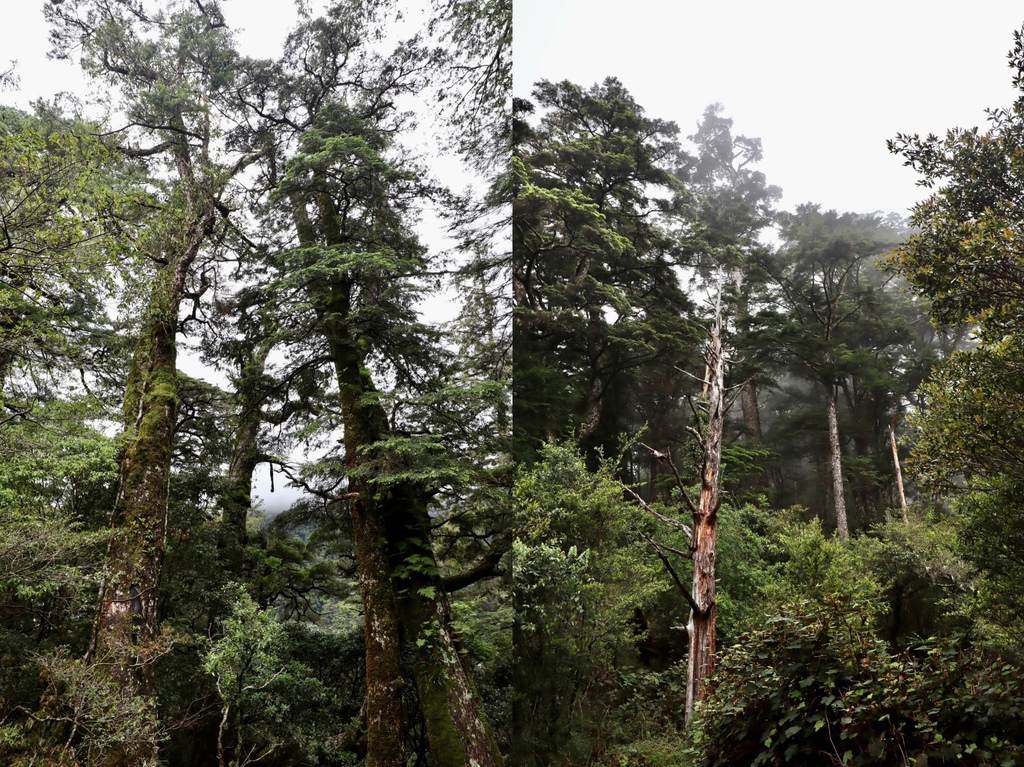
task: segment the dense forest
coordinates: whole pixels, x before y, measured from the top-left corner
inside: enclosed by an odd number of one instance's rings
[[[6,765],[501,764],[508,731],[511,600],[501,559],[510,547],[510,306],[507,228],[511,9],[508,3],[437,2],[420,20],[394,2],[334,2],[318,14],[303,6],[277,60],[251,58],[236,47],[226,11],[217,1],[68,0],[45,6],[53,57],[76,59],[107,103],[37,102],[34,114],[4,109],[0,142],[0,457],[0,762]],[[302,489],[298,502],[273,514],[254,503],[253,476],[269,467],[270,481]],[[418,148],[428,125],[438,154],[461,159],[471,186],[445,184]],[[419,222],[437,219],[442,243]],[[433,106],[416,126],[416,103]],[[443,323],[429,311],[446,306]]]
[[[710,105],[686,142],[675,123],[649,116],[618,79],[591,85],[542,81],[513,106],[514,463],[515,481],[513,752],[519,765],[548,765],[1015,765],[1024,763],[1021,468],[1024,455],[1020,347],[1024,265],[1020,247],[1024,95],[1010,108],[991,110],[986,129],[952,129],[944,136],[893,135],[888,150],[917,172],[925,196],[909,217],[830,210],[812,203],[781,211],[780,192],[760,171],[761,141],[738,133],[720,105]],[[1024,39],[1018,34],[1009,58],[1016,88],[1024,90]]]
[[[837,211],[812,202],[787,210],[764,172],[761,140],[741,134],[721,104],[708,105],[691,135],[644,110],[620,81],[533,83],[529,98],[512,98],[512,2],[334,0],[316,9],[304,2],[277,58],[253,58],[237,43],[235,6],[214,0],[54,0],[44,6],[53,57],[79,63],[95,95],[0,107],[0,761],[13,767],[316,767],[743,767],[759,765],[1024,765],[1024,246],[1024,37],[1018,32],[1008,60],[1019,99],[978,128],[889,137],[890,159],[917,172],[923,198],[910,215]]]

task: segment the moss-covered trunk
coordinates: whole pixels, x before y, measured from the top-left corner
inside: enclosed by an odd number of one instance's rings
[[[114,693],[121,700],[122,709],[138,717],[138,726],[119,728],[118,735],[96,746],[95,764],[122,767],[148,767],[156,764],[158,747],[154,663],[162,648],[159,640],[158,597],[164,554],[172,452],[177,410],[176,329],[187,273],[216,220],[214,204],[211,199],[185,231],[184,248],[172,257],[166,257],[154,277],[143,326],[129,372],[123,408],[124,436],[119,458],[118,488],[111,516],[111,535],[106,552],[104,577],[100,591],[88,662],[108,670]]]
[[[347,465],[352,473],[349,488],[358,567],[366,625],[366,657],[368,729],[368,765],[404,765],[400,659],[404,649],[413,659],[413,673],[434,763],[448,767],[490,767],[503,762],[482,710],[482,704],[461,656],[450,625],[447,602],[431,544],[426,490],[413,483],[376,480],[363,471],[364,463],[374,458],[371,446],[393,436],[364,359],[364,355],[346,322],[350,308],[350,284],[339,279],[330,288],[323,319],[339,384]]]
[[[387,499],[358,470],[367,456],[363,449],[379,439],[387,428],[386,419],[359,351],[345,321],[349,312],[350,284],[331,286],[322,317],[338,381],[343,416],[346,463],[352,475],[349,482],[350,507],[364,616],[367,701],[367,767],[405,767],[405,735],[402,701],[404,678],[402,671],[400,631],[386,528],[389,514]]]
[[[120,457],[118,489],[111,517],[112,534],[106,552],[106,570],[97,609],[89,662],[108,668],[118,696],[124,701],[136,698],[138,715],[143,719],[136,739],[107,744],[100,764],[125,766],[155,764],[157,743],[142,733],[155,731],[155,681],[152,664],[158,651],[157,597],[164,554],[169,475],[176,410],[177,387],[175,333],[177,305],[169,300],[167,275],[161,273],[154,288],[150,316],[144,326],[131,364],[124,406],[125,432]]]
[[[482,709],[482,704],[451,627],[448,600],[440,582],[436,562],[429,544],[429,520],[425,505],[409,498],[405,516],[408,524],[399,554],[419,566],[412,568],[401,563],[403,576],[395,581],[400,586],[398,603],[403,637],[415,659],[413,668],[420,708],[424,718],[431,752],[437,765],[493,767],[504,763]]]

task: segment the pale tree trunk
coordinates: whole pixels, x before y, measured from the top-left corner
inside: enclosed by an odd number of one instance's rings
[[[893,457],[895,471],[895,475],[902,518],[904,522],[908,521],[907,512],[907,506],[900,462],[898,448],[895,435],[895,414],[889,429],[890,441]]]
[[[642,508],[660,520],[690,535],[690,546],[686,552],[665,545],[642,533],[641,534],[654,549],[691,608],[687,629],[689,644],[686,684],[685,723],[689,726],[697,703],[702,700],[704,693],[703,683],[713,673],[716,637],[715,546],[717,515],[720,503],[720,472],[724,419],[727,407],[724,396],[724,376],[725,360],[722,344],[722,322],[719,304],[707,347],[706,372],[702,394],[707,415],[706,431],[703,438],[700,484],[700,495],[695,503],[690,496],[671,455],[647,448],[658,461],[667,462],[675,477],[677,486],[692,515],[692,530],[679,520],[666,516],[647,503],[630,486],[623,487]],[[667,557],[670,553],[689,557],[693,563],[692,583],[687,587]]]
[[[842,471],[842,461],[840,439],[838,424],[837,407],[834,383],[828,381],[825,385],[826,404],[829,438],[829,460],[832,483],[833,504],[838,534],[841,540],[847,540],[849,536]]]
[[[715,596],[715,543],[717,516],[719,504],[719,479],[725,404],[724,399],[724,357],[722,347],[722,322],[719,308],[710,336],[707,357],[706,401],[708,420],[704,443],[700,495],[694,511],[691,546],[693,565],[691,611],[688,624],[689,646],[687,673],[685,719],[689,725],[696,703],[703,698],[703,683],[714,671],[716,607]]]

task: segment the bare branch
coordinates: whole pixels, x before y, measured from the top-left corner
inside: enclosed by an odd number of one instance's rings
[[[641,536],[650,544],[661,561],[673,579],[678,588],[693,611],[697,614],[702,614],[700,607],[696,602],[689,588],[687,588],[670,562],[653,539],[641,532]]]
[[[680,492],[692,514],[697,515],[698,512],[697,507],[687,492],[680,474],[671,456],[670,452],[662,453],[643,443],[638,443],[643,447],[650,451],[654,457],[668,465],[673,474]],[[700,439],[699,433],[697,438]]]
[[[639,504],[643,509],[660,520],[683,531],[692,538],[692,531],[688,526],[678,520],[672,518],[662,514],[654,509],[648,504],[630,487],[623,485],[623,487]]]

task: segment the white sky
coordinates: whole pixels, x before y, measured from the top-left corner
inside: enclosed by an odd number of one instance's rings
[[[942,134],[951,127],[985,125],[984,108],[1010,106],[1015,97],[1006,55],[1024,19],[1024,4],[1000,0],[955,4],[902,0],[833,3],[804,0],[700,0],[514,0],[515,95],[528,97],[536,80],[569,80],[587,87],[609,76],[618,77],[650,116],[677,121],[683,137],[693,133],[706,105],[721,101],[735,133],[762,138],[765,158],[760,167],[769,182],[783,188],[782,209],[810,201],[843,211],[905,213],[927,193],[915,184],[917,175],[886,149],[885,141],[897,133]]]
[[[21,81],[19,90],[0,94],[0,103],[11,104],[27,108],[30,101],[43,97],[48,98],[60,91],[84,93],[85,87],[77,62],[55,62],[45,59],[49,47],[47,27],[44,21],[43,8],[48,0],[5,0],[4,5],[4,37],[0,52],[0,69],[6,69],[10,60],[18,60],[17,72]],[[295,21],[296,15],[293,0],[228,0],[223,7],[228,23],[239,31],[239,44],[248,55],[270,57],[276,54]]]

